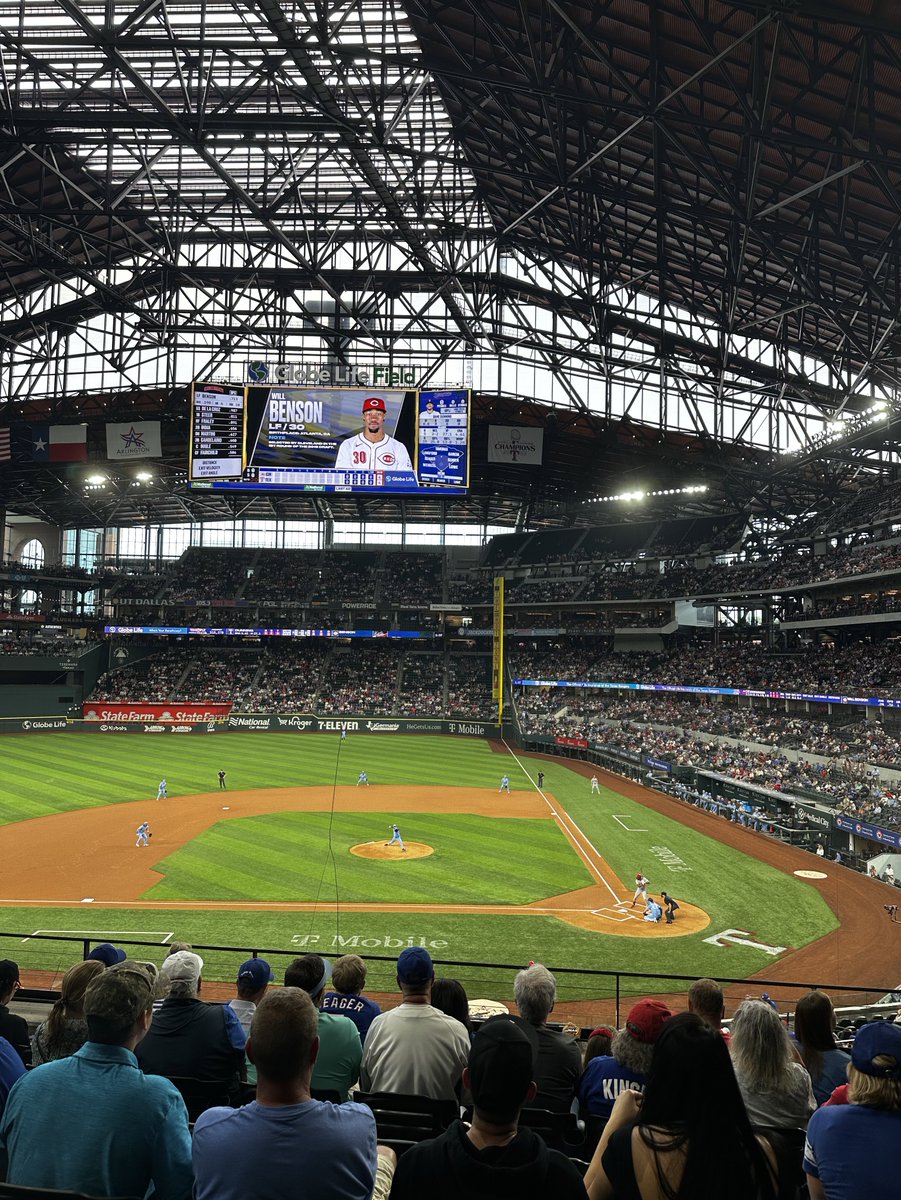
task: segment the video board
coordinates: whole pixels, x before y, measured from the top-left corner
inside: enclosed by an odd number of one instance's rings
[[[188,482],[191,489],[420,494],[425,491],[451,495],[465,494],[469,485],[470,445],[470,392],[466,390],[437,390],[309,387],[279,384],[259,385],[195,384],[192,389],[191,431]]]

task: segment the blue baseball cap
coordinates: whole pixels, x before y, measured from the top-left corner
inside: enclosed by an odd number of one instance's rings
[[[409,947],[402,952],[397,961],[397,978],[400,983],[414,986],[426,983],[434,978],[434,966],[430,955],[424,947]]]
[[[258,989],[269,983],[274,981],[275,977],[269,963],[261,958],[253,958],[242,963],[238,970],[237,979],[238,985],[248,986]]]
[[[107,942],[99,945],[89,952],[87,959],[101,962],[108,968],[124,961],[127,956],[125,951]]]
[[[889,1079],[897,1081],[901,1080],[901,1028],[887,1021],[875,1021],[863,1025],[856,1033],[851,1052],[852,1063],[857,1070],[870,1076]]]

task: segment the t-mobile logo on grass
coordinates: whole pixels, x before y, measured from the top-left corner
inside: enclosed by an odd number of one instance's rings
[[[366,937],[362,935],[334,935],[324,943],[334,949],[349,950],[362,948],[369,949],[377,949],[400,950],[415,946],[430,949],[445,949],[450,943],[442,940],[431,940],[424,937],[403,939],[384,935],[380,937]],[[323,940],[319,934],[296,934],[291,938],[292,944],[300,946],[316,946]]]

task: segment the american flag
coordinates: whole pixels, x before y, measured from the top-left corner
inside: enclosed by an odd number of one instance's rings
[[[0,462],[7,462],[11,460],[11,448],[10,427],[0,427]]]

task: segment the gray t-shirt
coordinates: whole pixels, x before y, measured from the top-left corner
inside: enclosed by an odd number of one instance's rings
[[[793,1061],[791,1072],[783,1089],[752,1090],[742,1075],[736,1074],[751,1124],[755,1126],[767,1126],[781,1128],[806,1129],[810,1117],[816,1107],[809,1074],[803,1065]]]

